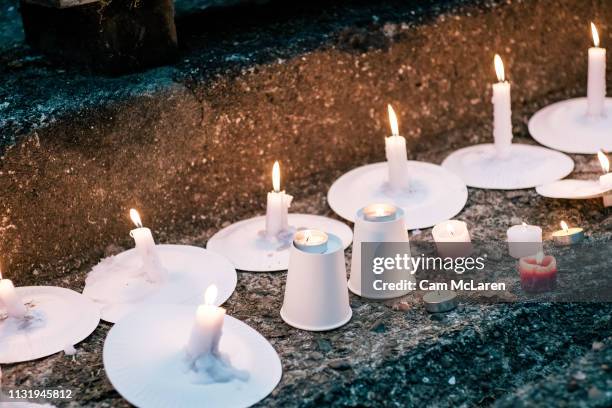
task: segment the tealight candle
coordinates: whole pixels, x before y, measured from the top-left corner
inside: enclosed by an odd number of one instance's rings
[[[296,233],[294,239],[294,243],[295,247],[305,252],[312,253],[325,253],[327,249],[328,235],[324,232],[317,230],[307,229],[309,230],[303,230]]]
[[[218,292],[216,285],[211,285],[206,289],[204,297],[204,304],[197,307],[195,322],[190,335],[186,349],[189,356],[195,360],[207,354],[218,354],[218,348],[220,339],[222,334],[222,330],[225,314],[225,309],[214,305]]]
[[[575,227],[570,229],[565,221],[561,221],[560,225],[562,229],[557,231],[552,234],[553,240],[557,245],[564,246],[572,245],[581,242],[584,238],[584,232],[582,228]]]
[[[0,272],[0,303],[2,303],[6,309],[7,313],[9,317],[17,318],[21,318],[25,316],[27,310],[21,299],[16,292],[14,285],[10,279],[3,279]]]
[[[509,252],[511,256],[517,259],[522,257],[535,255],[537,253],[542,249],[542,231],[541,227],[527,224],[523,222],[521,225],[517,225],[510,227],[507,231],[507,239],[509,248]]]
[[[438,291],[431,291],[427,293],[423,296],[423,300],[426,310],[431,313],[445,313],[450,311],[456,308],[458,304],[457,296],[455,292],[450,290],[442,290]]]
[[[432,230],[432,235],[437,247],[438,254],[443,257],[459,257],[468,256],[472,251],[471,238],[466,223],[458,220],[450,220],[436,224]]]
[[[492,85],[493,92],[492,101],[494,108],[494,124],[493,128],[494,143],[498,156],[503,157],[507,157],[512,141],[513,136],[512,132],[511,111],[511,90],[510,83],[505,80],[505,74],[503,62],[500,56],[497,53],[494,58],[495,71],[499,82]]]
[[[606,92],[606,49],[599,47],[599,36],[595,26],[591,21],[591,28],[594,46],[588,49],[588,75],[587,96],[588,110],[587,112],[589,116],[602,116],[604,112],[604,107]]]
[[[534,256],[524,257],[519,260],[519,270],[521,285],[524,291],[532,293],[538,293],[553,290],[556,284],[557,270],[556,259],[552,256],[546,256],[540,251]]]
[[[388,180],[391,187],[396,190],[407,189],[409,183],[408,176],[408,169],[406,145],[406,139],[399,135],[399,130],[397,117],[391,105],[388,105],[388,111],[390,124],[392,132],[391,136],[385,138],[385,149],[388,167]]]
[[[150,229],[143,226],[138,210],[130,209],[130,217],[137,228],[130,231],[130,236],[134,239],[136,250],[139,254],[143,263],[142,267],[148,279],[153,282],[159,282],[165,278],[166,272],[163,268],[157,254],[153,237]]]
[[[273,166],[272,176],[273,186],[273,191],[269,192],[267,196],[266,223],[266,234],[269,236],[275,236],[280,232],[288,229],[288,211],[293,197],[280,190],[280,167],[278,161],[276,161]]]
[[[363,213],[365,220],[375,222],[383,222],[395,220],[397,212],[396,207],[392,205],[388,204],[371,204],[364,208]]]
[[[612,192],[609,190],[612,190],[612,173],[610,173],[610,164],[606,154],[605,154],[601,149],[598,153],[598,157],[604,174],[599,178],[599,184],[603,189],[607,190],[603,197],[603,202],[605,207],[609,207],[612,206]]]

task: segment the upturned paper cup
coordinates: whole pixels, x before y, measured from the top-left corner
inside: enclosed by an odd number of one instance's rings
[[[283,304],[280,313],[283,320],[288,324],[299,329],[311,331],[324,331],[334,329],[344,325],[351,319],[352,313],[349,303],[348,292],[346,286],[346,272],[343,247],[340,238],[328,232],[327,250],[323,253],[311,253],[300,250],[292,244],[290,249],[288,273]]]
[[[354,228],[353,249],[352,253],[350,277],[348,283],[348,288],[355,294],[362,297],[372,299],[388,299],[403,296],[410,292],[409,290],[399,291],[377,291],[372,287],[362,287],[362,243],[376,243],[381,244],[393,242],[396,243],[409,243],[409,239],[404,218],[404,212],[401,208],[395,207],[395,216],[388,219],[384,219],[380,221],[369,220],[365,215],[365,211],[370,205],[359,210],[356,217]],[[385,282],[398,282],[402,280],[415,280],[414,276],[408,270],[390,270],[380,275],[375,279],[381,279]],[[394,256],[394,254],[384,254],[381,245],[381,249],[376,251],[377,256]]]

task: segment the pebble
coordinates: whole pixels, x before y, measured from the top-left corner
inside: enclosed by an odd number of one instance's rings
[[[593,342],[592,346],[592,350],[595,351],[600,351],[604,349],[605,347],[604,343],[595,341],[597,342]]]
[[[430,383],[430,379],[427,377],[423,377],[422,380],[422,382],[427,384]]]
[[[65,355],[70,356],[72,356],[76,354],[78,352],[72,344],[67,344],[64,348],[63,352],[64,350]]]
[[[589,399],[594,400],[601,398],[603,395],[602,391],[600,391],[595,385],[588,390],[588,395]]]
[[[454,385],[456,384],[456,380],[455,376],[453,376],[449,378],[448,383],[450,385]]]
[[[580,371],[579,371],[575,373],[574,373],[572,377],[576,380],[581,381],[586,379],[586,375],[584,372]]]
[[[347,370],[351,368],[351,365],[349,361],[345,359],[335,359],[337,360],[332,360],[328,362],[328,366],[333,369],[336,370],[340,371]]]

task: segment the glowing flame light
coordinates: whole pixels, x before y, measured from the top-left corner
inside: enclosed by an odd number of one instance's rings
[[[140,216],[137,210],[133,209],[130,209],[130,217],[133,222],[136,226],[136,227],[141,228],[143,227]]]
[[[274,165],[273,166],[272,176],[273,188],[275,192],[279,192],[280,190],[280,167],[278,161],[275,161]]]
[[[213,305],[217,298],[218,292],[218,290],[217,286],[213,284],[208,287],[205,292],[204,297],[204,303],[207,305]]]
[[[377,207],[375,211],[375,215],[379,217],[383,216],[385,215],[385,211],[383,207]]]
[[[455,234],[455,230],[453,225],[449,223],[449,224],[446,225],[447,232],[452,236],[456,235]]]
[[[503,62],[501,58],[498,54],[495,54],[494,61],[495,69],[497,77],[499,82],[504,82],[505,80],[505,73],[504,66]]]
[[[542,251],[538,251],[538,252],[535,257],[537,264],[541,264],[544,258],[544,253]]]
[[[398,136],[399,134],[399,130],[397,117],[395,113],[395,112],[390,104],[388,104],[388,112],[390,125],[393,137],[394,136]]]
[[[597,29],[595,25],[591,21],[591,29],[593,41],[595,47],[599,47],[600,41]]]
[[[566,233],[568,233],[569,229],[568,225],[565,221],[561,221],[560,225],[561,225],[562,230]]]
[[[525,227],[527,227],[527,224],[524,222],[522,222],[522,226]]]
[[[605,175],[606,174],[609,173],[610,169],[610,163],[608,158],[604,152],[600,150],[597,154],[603,171]]]

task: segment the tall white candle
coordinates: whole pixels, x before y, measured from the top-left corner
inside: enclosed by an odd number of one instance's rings
[[[542,231],[541,227],[527,224],[523,222],[521,225],[517,225],[510,227],[507,231],[507,239],[509,247],[509,252],[512,257],[517,258],[521,258],[527,256],[532,256],[542,249]]]
[[[492,85],[493,92],[492,101],[494,108],[494,130],[493,128],[494,143],[498,156],[503,158],[508,156],[513,136],[512,132],[511,111],[511,101],[510,84],[505,78],[504,66],[500,56],[497,53],[494,58],[494,63],[497,77],[499,82]]]
[[[25,315],[27,310],[21,299],[16,292],[15,288],[11,280],[2,278],[2,274],[0,272],[0,303],[2,303],[6,309],[7,313],[9,317],[17,318],[21,318]]]
[[[275,161],[273,168],[272,176],[273,186],[273,190],[267,194],[266,223],[266,234],[269,236],[275,236],[280,232],[288,229],[288,211],[293,197],[280,190],[280,167],[278,161]]]
[[[588,83],[587,87],[588,115],[597,117],[604,115],[604,107],[606,92],[606,49],[599,47],[599,36],[595,25],[591,22],[591,29],[593,38],[594,46],[588,49]]]
[[[385,138],[385,149],[388,168],[388,180],[391,187],[396,190],[406,189],[409,185],[407,156],[406,145],[406,139],[399,135],[399,130],[397,117],[391,105],[388,105],[388,111],[390,124],[392,132],[391,136]]]
[[[134,239],[136,250],[139,254],[142,260],[142,267],[148,279],[153,282],[158,282],[164,280],[166,276],[166,272],[163,267],[156,251],[156,247],[150,228],[143,227],[139,213],[134,209],[130,209],[130,216],[137,228],[130,231],[130,236]]]
[[[221,336],[225,313],[225,309],[214,305],[217,296],[218,290],[214,284],[207,288],[204,298],[204,304],[197,307],[195,322],[190,335],[186,348],[188,355],[193,359],[197,359],[207,354],[213,354],[218,355],[218,349]]]

